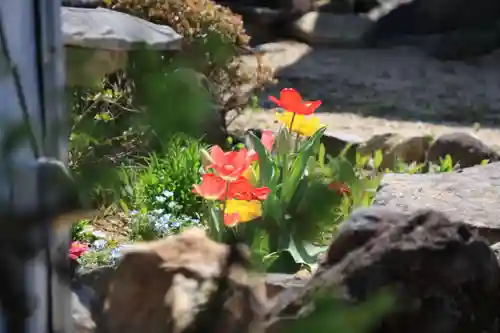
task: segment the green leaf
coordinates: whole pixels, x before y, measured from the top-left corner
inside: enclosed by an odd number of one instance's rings
[[[291,237],[286,251],[290,253],[295,262],[299,264],[310,265],[316,263],[318,259],[318,255],[326,251],[328,247],[326,246],[316,246],[309,242],[300,240],[296,238]]]
[[[375,151],[373,159],[373,165],[375,170],[378,170],[380,167],[383,161],[383,154],[381,150],[376,150],[378,151]]]
[[[324,144],[322,143],[321,142],[318,155],[318,159],[317,160],[320,168],[322,169],[326,166],[325,165],[326,149]]]
[[[259,158],[259,165],[260,181],[262,185],[266,185],[266,184],[270,183],[273,178],[275,169],[274,164],[268,154],[266,149],[259,138],[254,135],[253,133],[249,133],[250,138],[256,152]]]
[[[301,180],[308,165],[309,160],[313,156],[315,152],[315,148],[319,145],[321,137],[324,134],[325,128],[321,128],[302,145],[297,154],[294,161],[292,163],[291,169],[286,174],[286,179],[283,180],[282,189],[282,202],[286,204],[290,202]]]
[[[209,233],[211,233],[211,238],[217,241],[222,241],[222,235],[221,226],[223,225],[223,221],[221,221],[221,213],[219,209],[215,207],[215,203],[214,205],[213,203],[209,209]]]

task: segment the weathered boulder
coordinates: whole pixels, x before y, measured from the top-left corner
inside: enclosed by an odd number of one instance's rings
[[[415,209],[424,208],[434,209],[444,213],[453,221],[462,221],[469,226],[475,229],[492,244],[500,241],[500,204],[500,163],[496,162],[487,165],[468,168],[454,172],[434,174],[386,174],[383,179],[380,190],[376,195],[374,204],[392,207],[396,207],[408,212]]]
[[[373,9],[369,16],[376,21],[375,25],[368,31],[365,37],[368,44],[377,45],[385,43],[400,42],[407,36],[418,36],[436,34],[452,34],[440,36],[436,43],[431,43],[431,52],[454,58],[460,58],[474,55],[478,55],[478,50],[489,52],[499,45],[498,41],[499,32],[497,24],[500,18],[500,2],[493,0],[480,0],[473,2],[465,0],[384,0],[379,7]],[[474,38],[463,38],[473,34]]]
[[[413,333],[430,332],[451,333],[498,332],[500,279],[500,268],[493,251],[464,224],[451,222],[442,212],[422,210],[410,215],[389,208],[373,207],[357,210],[341,226],[320,266],[319,270],[299,293],[283,293],[272,309],[279,312],[316,292],[327,293],[332,287],[339,292],[331,293],[332,297],[355,303],[366,300],[381,290],[386,290],[394,297],[395,303],[391,310],[382,317],[370,331],[378,333]]]
[[[500,154],[472,135],[462,132],[456,132],[442,135],[435,140],[429,148],[427,156],[427,160],[430,162],[439,163],[440,159],[445,157],[446,155],[450,155],[454,164],[458,163],[461,168],[465,168],[481,164],[482,161],[487,160],[491,161],[491,162],[500,160]]]
[[[357,150],[361,155],[370,155],[379,150],[383,153],[383,160],[381,166],[384,169],[388,168],[391,169],[399,162],[397,161],[410,164],[414,162],[419,163],[425,162],[427,150],[428,150],[433,139],[431,136],[425,135],[414,137],[405,137],[405,136],[393,133],[385,133],[383,134],[375,135],[358,147]]]
[[[309,44],[321,44],[340,47],[355,46],[360,45],[363,35],[372,23],[367,17],[351,14],[336,14],[313,11],[306,14],[294,21],[291,27],[291,34],[299,40],[305,41]]]
[[[324,144],[326,153],[332,156],[338,156],[349,144],[350,148],[347,152],[346,157],[351,161],[355,161],[356,151],[360,145],[363,141],[360,137],[347,133],[330,131],[327,129],[321,139],[321,142]]]
[[[155,24],[127,14],[102,8],[81,8],[63,7],[61,11],[62,31],[66,52],[67,86],[91,86],[99,82],[105,74],[112,73],[125,68],[128,60],[128,52],[146,47],[152,50],[173,51],[181,50],[182,37],[169,27]],[[90,3],[91,1],[83,1],[82,3]]]
[[[249,263],[249,255],[246,250],[236,246],[229,246],[217,243],[209,239],[202,230],[192,229],[156,242],[135,245],[128,248],[111,281],[108,291],[102,320],[98,324],[99,329],[106,333],[148,332],[253,332],[262,332],[261,326],[264,313],[265,291],[264,282],[247,271],[246,267]]]

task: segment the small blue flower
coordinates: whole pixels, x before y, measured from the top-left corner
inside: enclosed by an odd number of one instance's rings
[[[191,223],[198,224],[200,223],[200,219],[198,218],[191,218],[190,221]]]
[[[170,191],[166,190],[161,194],[165,197],[168,198],[170,198],[174,196],[174,193]]]
[[[161,216],[154,220],[153,224],[156,231],[163,234],[167,233],[170,227],[171,220],[172,218],[171,214],[165,214]]]
[[[172,221],[171,225],[173,226],[171,227],[178,228],[179,228],[181,224],[179,221]]]
[[[182,205],[181,205],[178,203],[174,201],[172,201],[168,203],[168,207],[173,210],[178,210],[182,209]]]
[[[99,239],[95,241],[94,241],[92,245],[92,248],[97,251],[101,251],[102,250],[106,247],[107,243],[108,242],[104,239]]]
[[[164,213],[164,209],[155,209],[154,211],[153,209],[153,214],[158,216],[159,215],[163,214]]]
[[[164,203],[166,201],[166,197],[165,197],[161,195],[158,196],[157,197],[156,195],[155,200],[160,203]]]

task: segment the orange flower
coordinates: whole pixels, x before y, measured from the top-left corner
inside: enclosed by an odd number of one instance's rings
[[[270,130],[266,130],[262,132],[261,141],[263,145],[266,149],[268,151],[272,151],[275,139],[272,131]],[[249,153],[249,157],[252,162],[258,160],[258,155],[256,151],[252,149]]]
[[[193,192],[208,200],[223,200],[225,194],[226,188],[226,181],[220,177],[212,173],[208,173],[202,175],[202,181],[200,185],[193,185]]]
[[[305,115],[310,115],[323,103],[319,100],[313,101],[303,101],[301,96],[295,89],[291,88],[285,88],[280,91],[280,100],[273,96],[269,96],[269,100],[273,102],[285,110],[296,114]]]
[[[210,154],[211,159],[212,163],[206,167],[211,168],[223,179],[227,181],[237,180],[248,168],[250,166],[251,162],[247,149],[241,149],[237,151],[224,152],[218,145],[212,147]]]
[[[341,195],[346,194],[350,194],[351,192],[350,188],[345,184],[341,182],[336,181],[332,181],[328,186],[328,188],[336,192]]]
[[[262,187],[258,188],[253,186],[246,178],[242,176],[237,180],[229,184],[227,197],[230,199],[247,200],[247,201],[256,200],[265,200],[271,191],[268,187]]]

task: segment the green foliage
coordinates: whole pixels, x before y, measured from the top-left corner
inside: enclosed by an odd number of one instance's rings
[[[142,166],[122,167],[125,189],[121,204],[126,211],[134,211],[132,218],[132,238],[154,239],[173,232],[177,232],[190,225],[198,223],[202,206],[202,200],[192,193],[192,184],[199,182],[199,171],[202,166],[200,158],[200,150],[203,146],[200,141],[184,136],[178,135],[171,138],[161,154],[154,154],[142,159]]]
[[[254,255],[262,260],[268,271],[295,272],[303,265],[309,266],[316,263],[318,254],[326,250],[318,240],[323,238],[326,233],[331,233],[335,226],[355,207],[371,204],[376,189],[380,181],[380,177],[368,177],[358,172],[345,156],[345,152],[337,157],[326,157],[324,147],[320,142],[325,129],[321,129],[305,140],[293,139],[288,129],[283,127],[277,135],[274,152],[268,152],[260,140],[251,134],[252,143],[259,158],[258,164],[254,164],[250,169],[255,179],[256,186],[267,186],[270,190],[269,196],[262,203],[262,216],[256,220],[229,228],[222,228],[220,209],[217,205],[211,207],[211,220],[209,225],[215,235],[225,234],[225,239],[235,239],[246,243],[252,248]]]

